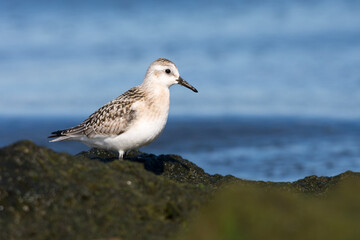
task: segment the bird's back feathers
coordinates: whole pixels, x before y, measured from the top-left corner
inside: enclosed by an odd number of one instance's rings
[[[59,130],[51,133],[52,135],[48,138],[56,138],[50,141],[52,142],[65,140],[69,140],[72,138],[78,138],[82,136],[87,136],[89,139],[97,135],[119,135],[123,133],[127,130],[137,117],[136,110],[132,107],[135,102],[140,100],[144,97],[145,93],[142,89],[138,87],[134,87],[118,97],[112,101],[104,105],[91,115],[84,121],[80,124],[74,127],[67,129],[63,130]]]

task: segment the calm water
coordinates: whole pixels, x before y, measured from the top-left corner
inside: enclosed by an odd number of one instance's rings
[[[140,150],[157,154],[179,154],[201,166],[209,173],[231,174],[235,176],[248,179],[282,181],[294,180],[313,174],[325,176],[335,175],[347,170],[360,171],[360,123],[356,121],[324,120],[293,118],[261,118],[257,117],[209,118],[190,118],[170,118],[165,130],[157,141]],[[57,151],[63,151],[75,154],[88,148],[84,145],[75,142],[49,143],[47,137],[50,132],[59,129],[70,127],[83,119],[31,118],[26,119],[6,118],[0,118],[1,127],[0,132],[0,147],[21,139],[31,139],[41,145],[49,147]]]
[[[183,0],[180,5],[177,1],[92,1],[66,0],[44,1],[38,0],[26,1],[0,0],[0,114],[49,115],[53,114],[86,115],[131,87],[140,83],[149,64],[158,57],[167,57],[177,64],[184,79],[191,83],[199,90],[199,94],[194,94],[187,89],[176,86],[172,90],[172,115],[288,115],[324,117],[360,118],[360,1],[348,0],[322,0],[318,1],[296,0],[257,0],[197,1]]]

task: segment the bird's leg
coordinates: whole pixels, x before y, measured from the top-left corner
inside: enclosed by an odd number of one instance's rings
[[[119,160],[123,160],[124,153],[125,153],[123,150],[119,150]]]

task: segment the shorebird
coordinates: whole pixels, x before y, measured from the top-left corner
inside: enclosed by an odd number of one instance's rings
[[[175,84],[179,84],[188,88],[195,92],[199,92],[194,87],[180,77],[179,71],[174,63],[167,59],[163,58],[159,58],[152,63],[147,70],[144,80],[140,85],[132,88],[113,100],[101,107],[80,124],[74,127],[68,129],[52,132],[50,138],[56,138],[49,142],[54,142],[68,140],[80,141],[91,147],[117,151],[119,154],[119,159],[123,159],[124,154],[129,150],[137,149],[153,142],[162,132],[166,124],[169,112],[170,98],[170,93],[169,88]]]

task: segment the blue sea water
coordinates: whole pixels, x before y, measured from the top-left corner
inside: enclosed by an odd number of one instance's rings
[[[272,0],[180,1],[118,1],[42,0],[26,1],[0,0],[0,147],[17,140],[28,138],[59,151],[74,153],[87,149],[83,145],[74,143],[47,144],[48,132],[77,124],[99,107],[141,81],[149,64],[158,57],[167,57],[176,63],[182,76],[199,90],[198,95],[178,85],[171,88],[170,120],[164,134],[153,144],[142,150],[157,153],[177,153],[198,164],[210,173],[232,174],[238,177],[267,180],[292,180],[312,174],[333,175],[346,170],[360,171],[359,135],[360,103],[360,1],[348,0],[321,0],[317,1],[299,0]]]
[[[180,1],[83,1],[58,0],[52,1],[24,1],[2,0],[0,4],[0,114],[55,115],[86,115],[131,87],[142,82],[147,66],[158,57],[167,57],[177,64],[183,78],[198,88],[200,94],[194,94],[185,88],[173,87],[171,114],[176,115],[290,115],[323,117],[360,118],[360,2],[351,0],[330,0],[310,1],[302,0],[284,1],[274,0]]]
[[[239,116],[237,117],[180,117],[170,118],[162,135],[153,144],[139,149],[146,152],[157,154],[178,154],[190,160],[212,174],[218,173],[224,175],[230,174],[241,178],[257,180],[288,181],[293,181],[310,175],[329,176],[335,175],[348,170],[360,171],[360,121],[274,117],[251,117]],[[47,137],[51,131],[71,127],[84,119],[64,118],[18,118],[0,117],[1,126],[0,133],[0,147],[7,145],[21,139],[30,139],[39,144],[53,149],[56,151],[76,154],[89,148],[84,145],[76,142],[69,142],[49,143]]]

